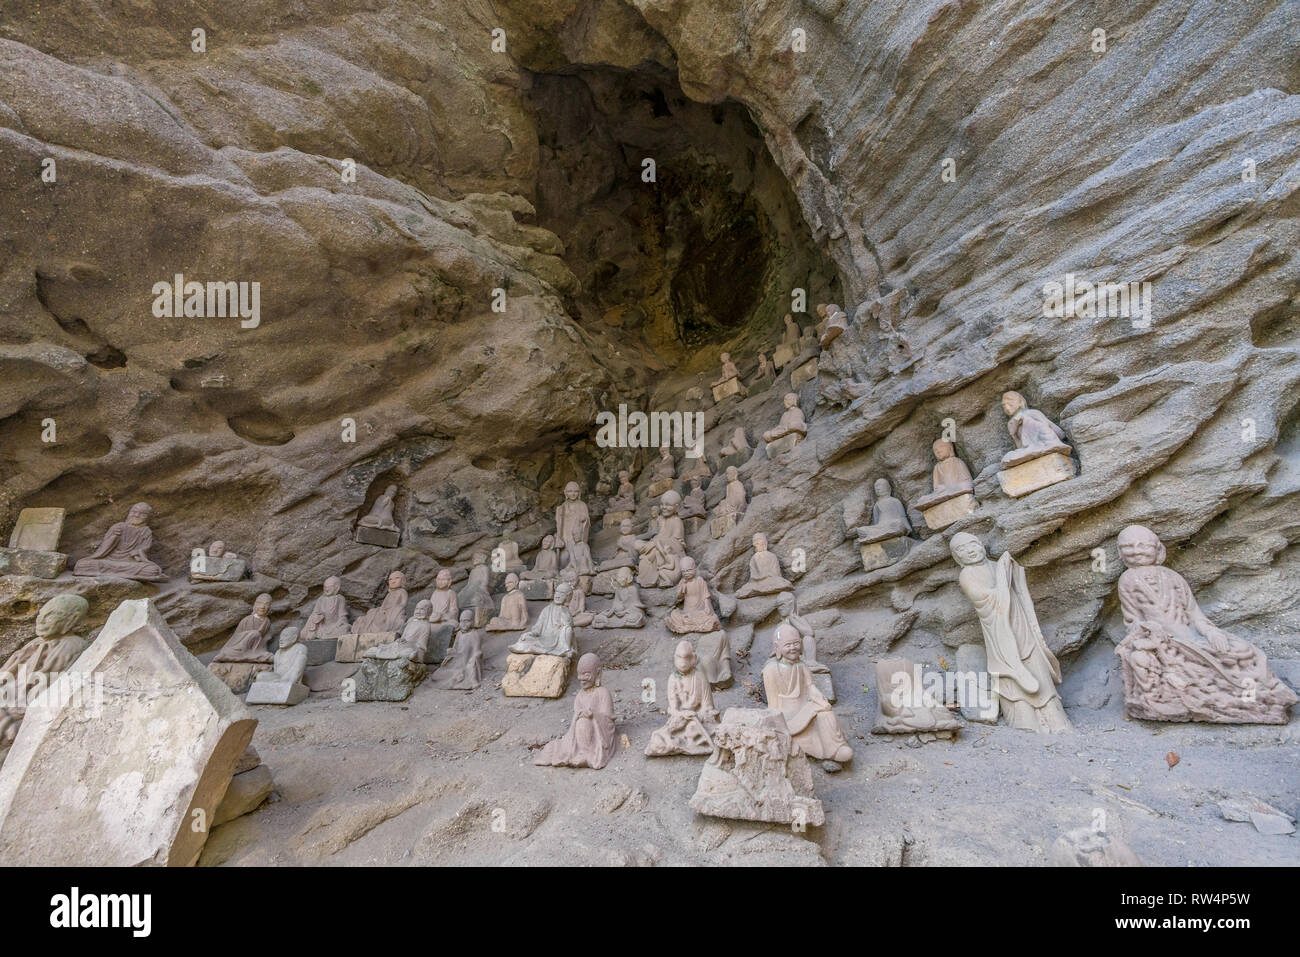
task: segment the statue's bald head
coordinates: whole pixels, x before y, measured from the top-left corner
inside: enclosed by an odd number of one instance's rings
[[[89,611],[89,605],[86,599],[78,595],[62,594],[52,598],[43,605],[36,619],[35,628],[37,636],[41,638],[61,637],[72,633],[81,623]]]
[[[1166,557],[1166,551],[1158,536],[1147,527],[1134,524],[1123,529],[1117,537],[1117,543],[1121,559],[1128,568],[1163,564]]]

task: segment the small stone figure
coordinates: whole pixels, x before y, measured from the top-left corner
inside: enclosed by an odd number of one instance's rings
[[[323,638],[337,638],[350,632],[351,628],[346,598],[340,594],[341,580],[338,576],[328,576],[323,583],[323,593],[314,603],[309,620],[309,626],[300,637],[303,640]],[[320,622],[311,634],[307,634],[311,623],[310,618],[320,614]]]
[[[598,770],[606,766],[617,750],[613,701],[609,691],[600,685],[601,661],[595,653],[586,653],[578,662],[578,678],[582,688],[575,697],[572,722],[568,732],[562,737],[548,743],[534,759],[534,764],[542,766],[587,767]]]
[[[665,445],[660,447],[660,457],[651,468],[651,479],[647,490],[649,497],[654,498],[661,496],[672,489],[676,475],[676,469],[671,449]]]
[[[191,551],[190,580],[197,582],[236,581],[243,578],[247,569],[246,563],[235,552],[227,549],[225,541],[214,540],[206,550],[197,547]]]
[[[674,654],[674,672],[668,679],[667,694],[668,718],[664,725],[653,732],[645,751],[646,756],[663,756],[679,754],[696,755],[711,754],[713,746],[710,730],[718,722],[718,712],[714,704],[710,684],[697,666],[696,652],[689,641],[683,640],[676,646]]]
[[[572,633],[573,627],[572,616],[567,607],[573,585],[567,582],[561,582],[555,589],[553,600],[540,614],[533,624],[509,650],[515,654],[549,655],[571,659],[576,651]]]
[[[820,347],[825,350],[846,330],[849,318],[837,304],[822,304],[817,307],[818,314],[824,318],[824,328],[820,330]]]
[[[729,353],[723,352],[720,357],[721,367],[721,377],[711,384],[714,399],[717,403],[729,396],[739,394],[742,390],[739,377],[739,370],[731,359]]]
[[[962,727],[962,721],[954,715],[923,685],[921,667],[906,659],[895,658],[878,661],[875,668],[876,674],[878,712],[872,732],[879,734],[901,734],[914,733],[922,735],[922,740],[937,738],[951,739],[955,731]]]
[[[232,636],[218,653],[213,660],[217,662],[246,663],[272,663],[273,655],[265,648],[269,640],[271,623],[268,617],[273,598],[264,592],[255,599],[251,614],[243,618],[236,627]]]
[[[467,610],[462,612],[454,643],[447,658],[430,678],[432,686],[441,690],[458,690],[470,691],[478,689],[482,679],[482,632],[473,627],[473,613]]]
[[[782,339],[782,345],[793,348],[797,348],[801,334],[799,327],[793,319],[791,314],[787,313],[783,318],[784,328]]]
[[[690,489],[683,498],[679,513],[683,520],[691,518],[703,518],[706,514],[706,505],[705,492],[702,486],[702,479],[698,476],[690,478]]]
[[[630,479],[630,472],[626,470],[620,470],[618,474],[619,484],[617,494],[608,501],[608,512],[616,512],[621,511],[634,512],[636,508],[635,493],[634,487]]]
[[[598,572],[609,572],[625,567],[635,567],[637,563],[636,538],[634,534],[634,522],[630,519],[625,519],[620,523],[619,530],[620,534],[616,543],[615,554],[609,559],[598,565]]]
[[[681,580],[677,587],[676,601],[683,604],[681,608],[675,608],[668,616],[666,623],[669,630],[677,634],[708,633],[721,628],[721,623],[713,608],[709,585],[705,579],[697,575],[696,565],[693,559],[688,556],[681,558]]]
[[[546,535],[543,539],[534,563],[533,569],[523,572],[521,580],[553,581],[558,579],[559,567],[554,536]]]
[[[724,496],[715,510],[715,515],[719,517],[730,516],[739,519],[743,514],[747,506],[747,494],[743,483],[739,478],[739,469],[733,465],[726,470],[727,483]]]
[[[358,521],[354,536],[356,541],[365,544],[371,544],[383,547],[397,547],[400,541],[400,532],[393,516],[397,487],[390,484],[374,503],[369,512]]]
[[[768,706],[781,712],[795,742],[804,753],[815,759],[832,761],[841,764],[852,759],[853,752],[828,701],[815,685],[811,673],[801,659],[803,639],[798,630],[787,624],[778,625],[773,641],[776,657],[765,665],[761,673]]]
[[[395,570],[389,575],[387,583],[388,593],[381,604],[362,615],[351,627],[351,633],[355,635],[375,634],[401,631],[406,619],[406,608],[409,596],[405,584],[405,577],[403,573]]]
[[[889,482],[882,478],[874,483],[875,500],[872,513],[872,524],[854,529],[864,568],[868,572],[892,564],[902,558],[910,548],[909,536],[912,530],[905,507],[901,501],[892,495]]]
[[[450,626],[454,628],[458,621],[460,609],[457,594],[451,587],[453,575],[450,569],[444,568],[439,570],[435,578],[435,587],[430,597],[431,605],[430,621],[433,626]]]
[[[798,404],[798,395],[792,392],[786,394],[783,401],[785,410],[777,426],[764,432],[763,437],[769,457],[790,451],[806,437],[807,427],[803,413]]]
[[[439,616],[441,621],[454,624],[460,609],[469,609],[475,611],[476,615],[475,623],[477,628],[486,625],[492,614],[494,605],[490,592],[490,571],[488,565],[488,556],[481,551],[473,554],[473,564],[465,583],[457,594],[456,608],[448,613],[444,610]]]
[[[791,589],[793,584],[782,576],[780,562],[776,555],[768,550],[767,537],[762,533],[756,533],[752,539],[754,554],[749,563],[749,579],[736,593],[736,597],[742,599],[757,595],[777,594]]]
[[[246,700],[247,704],[258,704],[292,706],[300,703],[308,697],[309,689],[302,679],[307,666],[308,656],[307,648],[299,639],[299,629],[295,626],[288,626],[281,631],[271,670],[258,673],[249,688]]]
[[[681,497],[677,492],[670,490],[662,495],[659,527],[650,541],[637,541],[636,546],[639,557],[637,581],[643,587],[669,587],[677,584],[682,574],[680,564],[686,553],[684,524],[676,513]]]
[[[949,544],[954,558],[962,568],[959,577],[960,588],[976,609],[984,639],[989,673],[993,677],[1001,713],[1010,727],[1042,733],[1056,733],[1072,731],[1056,686],[1061,681],[1060,665],[1044,641],[1026,582],[1024,569],[1005,551],[996,563],[990,560],[980,540],[965,532],[954,535]]]
[[[810,621],[799,613],[797,599],[794,591],[787,591],[780,594],[777,599],[777,607],[782,619],[781,624],[786,624],[796,629],[802,637],[802,646],[801,659],[812,675],[815,683],[827,700],[834,703],[836,699],[829,666],[819,661],[815,633]],[[776,657],[775,641],[770,657]]]
[[[433,606],[429,599],[424,599],[418,602],[411,618],[407,621],[397,642],[410,651],[410,656],[413,660],[423,662],[426,657],[429,641],[433,626],[431,621]]]
[[[1041,412],[1029,407],[1020,392],[1009,391],[1002,396],[1002,407],[1008,418],[1008,430],[1018,447],[1002,456],[999,481],[1004,492],[1009,496],[1018,497],[1074,477],[1075,473],[1071,447],[1063,441],[1065,433]]]
[[[751,453],[752,449],[747,440],[744,428],[737,425],[728,441],[722,448],[719,454],[724,458],[731,455]]]
[[[758,356],[758,365],[753,381],[757,382],[775,378],[775,369],[765,353],[760,352]]]
[[[9,705],[0,708],[0,747],[7,747],[12,744],[31,698],[48,685],[54,676],[64,673],[90,644],[86,639],[77,634],[89,610],[87,599],[77,595],[62,594],[49,599],[38,612],[35,623],[35,637],[9,656],[0,670],[0,686],[7,686]]]
[[[594,615],[586,609],[586,592],[572,566],[565,568],[561,574],[561,581],[570,585],[570,596],[567,606],[570,611],[573,627],[585,627],[591,625]],[[585,579],[589,585],[590,579]]]
[[[502,597],[498,614],[487,622],[486,631],[520,631],[527,626],[528,615],[526,598],[519,590],[519,580],[516,574],[508,574],[505,583],[505,593]]]
[[[595,616],[592,623],[593,627],[600,629],[629,628],[641,628],[645,622],[644,604],[642,600],[631,568],[623,567],[616,572],[614,596],[609,607]]]
[[[1154,532],[1144,526],[1130,525],[1118,537],[1119,552],[1126,567],[1117,585],[1126,634],[1115,650],[1122,662],[1125,690],[1125,711],[1128,716],[1147,720],[1285,724],[1298,696],[1271,672],[1266,656],[1254,645],[1218,628],[1202,613],[1185,578],[1165,566],[1166,549]]]
[[[563,551],[565,558],[564,567],[572,567],[578,575],[594,575],[594,567],[588,544],[590,529],[590,519],[587,506],[580,498],[580,486],[575,482],[568,482],[564,490],[565,500],[556,508],[556,543]]]
[[[126,520],[113,525],[106,534],[97,550],[90,556],[80,560],[74,565],[73,574],[86,577],[117,577],[146,582],[162,582],[167,580],[160,567],[148,558],[147,553],[152,544],[152,533],[148,524],[153,511],[147,503],[141,502],[130,507]]]
[[[924,515],[928,527],[933,530],[942,530],[960,518],[973,512],[978,504],[973,494],[973,480],[969,469],[963,461],[955,455],[955,449],[951,442],[941,439],[934,442],[932,448],[936,463],[933,469],[932,480],[933,489],[932,493],[916,501],[914,507]]]

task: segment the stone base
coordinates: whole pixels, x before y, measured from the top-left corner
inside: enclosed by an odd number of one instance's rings
[[[300,703],[308,698],[309,688],[300,681],[291,682],[285,681],[253,680],[250,686],[245,700],[247,704],[292,706]]]
[[[712,538],[717,539],[722,538],[735,528],[737,524],[737,518],[734,513],[726,515],[719,516],[710,520],[710,533]]]
[[[783,455],[792,451],[798,445],[802,438],[798,433],[790,433],[774,441],[766,443],[766,455],[770,459]]]
[[[436,625],[431,628],[425,654],[423,659],[425,664],[440,664],[446,656],[454,634],[455,628],[449,624]]]
[[[399,529],[383,529],[364,526],[357,526],[354,537],[355,542],[389,548],[395,548],[399,545],[401,533]]]
[[[189,578],[193,582],[232,582],[242,580],[247,570],[247,564],[243,559],[197,555],[191,558]]]
[[[622,520],[634,519],[634,512],[625,510],[606,512],[603,517],[603,529],[618,529]]]
[[[905,556],[910,549],[911,539],[905,536],[901,536],[877,542],[859,545],[864,571],[870,572],[893,564]]]
[[[974,512],[979,505],[973,494],[968,492],[955,497],[925,509],[921,510],[928,528],[938,531],[948,527],[959,519]]]
[[[517,697],[561,698],[566,690],[569,672],[569,660],[563,656],[519,654],[512,654],[507,657],[507,671],[502,680],[502,691],[506,696]]]
[[[652,482],[648,488],[648,496],[657,499],[667,492],[672,489],[675,483],[675,479],[666,478]]]
[[[804,385],[817,377],[818,373],[818,361],[816,357],[796,367],[791,373],[790,380],[792,390],[796,391]]]
[[[355,701],[382,701],[399,702],[408,699],[418,684],[428,674],[423,662],[414,662],[403,656],[377,658],[373,657],[363,659],[361,666],[355,676]]]
[[[271,663],[221,662],[213,661],[208,665],[209,671],[217,677],[236,695],[241,695],[248,691],[257,674],[271,670]]]
[[[66,568],[68,555],[62,553],[16,548],[0,548],[0,575],[22,575],[45,579],[56,579]]]
[[[307,650],[307,667],[312,667],[336,660],[337,649],[339,638],[322,638],[309,640],[303,643]]]
[[[997,475],[1003,492],[1011,497],[1020,497],[1049,486],[1075,477],[1076,473],[1073,461],[1069,456],[1059,452],[1054,452],[1011,467],[1001,469]]]
[[[520,580],[519,585],[519,590],[527,600],[550,600],[554,595],[555,580]]]
[[[739,394],[742,390],[739,378],[733,376],[719,383],[712,385],[712,391],[715,402],[720,402],[725,398],[734,395]]]
[[[361,661],[363,653],[368,649],[397,639],[399,633],[393,632],[369,633],[358,635],[350,634],[342,636],[337,640],[337,646],[334,661],[344,663],[355,663]]]
[[[772,363],[777,370],[781,369],[795,358],[796,354],[794,346],[782,344],[777,347],[773,354]]]

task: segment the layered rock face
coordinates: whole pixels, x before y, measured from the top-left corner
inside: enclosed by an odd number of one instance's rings
[[[595,414],[618,406],[705,411],[710,456],[738,423],[760,432],[781,416],[781,389],[711,408],[700,402],[724,348],[744,361],[775,345],[795,287],[855,317],[801,396],[811,431],[788,465],[758,464],[745,526],[696,555],[726,592],[744,581],[749,531],[767,530],[775,551],[807,550],[800,606],[817,624],[822,655],[938,650],[978,638],[942,534],[931,533],[898,564],[865,574],[844,525],[860,524],[873,478],[887,477],[905,502],[929,492],[929,446],[950,418],[982,507],[969,529],[1025,564],[1050,647],[1068,655],[1114,624],[1115,533],[1133,521],[1157,528],[1208,612],[1273,655],[1296,656],[1297,293],[1300,283],[1300,12],[1286,3],[1226,7],[1202,1],[1102,4],[816,3],[650,0],[488,4],[318,2],[166,5],[57,11],[14,0],[0,19],[0,455],[5,529],[24,505],[67,507],[63,549],[78,558],[139,498],[154,505],[155,559],[180,580],[191,547],[220,537],[250,561],[256,580],[194,592],[178,583],[157,588],[159,605],[192,648],[228,631],[257,591],[270,591],[282,616],[338,573],[356,606],[373,604],[393,566],[405,569],[413,592],[509,530],[527,553],[547,531],[564,483],[579,480],[598,514],[616,469],[647,463],[646,453],[595,446]],[[1079,478],[1013,501],[997,492],[997,459],[1011,446],[997,399],[1012,388],[1063,426],[1080,462]],[[1044,284],[1081,280],[1152,284],[1149,328],[1122,317],[1044,317]],[[260,282],[259,319],[156,316],[154,285],[179,275],[202,282]],[[404,544],[391,552],[353,542],[351,527],[390,483]],[[913,362],[903,366],[866,306],[890,295]],[[27,638],[34,595],[10,589],[5,640]]]

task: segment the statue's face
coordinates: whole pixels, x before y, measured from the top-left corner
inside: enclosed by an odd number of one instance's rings
[[[624,470],[619,472],[619,478],[621,483],[627,483],[630,478],[630,473]]]
[[[689,650],[684,650],[675,653],[674,658],[674,667],[679,673],[686,674],[695,668],[696,660],[694,652]]]
[[[755,550],[761,552],[766,550],[767,546],[767,541],[764,535],[760,534],[755,534],[752,539],[752,544]]]
[[[70,596],[59,596],[45,603],[38,614],[35,623],[35,634],[39,638],[59,637],[68,634],[76,627],[83,615],[86,607],[84,601]]]
[[[1145,529],[1125,529],[1118,538],[1118,547],[1121,558],[1127,567],[1144,567],[1158,564],[1161,544],[1157,537]]]
[[[729,481],[736,481],[738,477],[738,469],[733,466],[728,468],[726,474]]]
[[[696,576],[696,569],[694,565],[682,561],[681,566],[682,575],[684,580],[689,581],[693,580]]]
[[[270,598],[265,596],[259,596],[254,603],[254,613],[260,617],[266,617],[269,613],[271,602]]]
[[[400,572],[392,572],[388,578],[388,586],[390,590],[397,589],[403,587],[404,581],[404,575]]]
[[[982,544],[972,536],[960,538],[955,537],[950,546],[952,553],[959,563],[965,565],[977,564],[986,558],[986,553]]]
[[[946,460],[954,454],[954,450],[952,444],[944,440],[938,440],[933,444],[932,448],[934,456],[937,460],[942,461]]]
[[[279,649],[283,650],[291,646],[297,642],[299,635],[299,628],[291,626],[286,628],[280,633],[279,644]]]
[[[787,592],[778,596],[778,609],[782,615],[788,617],[793,614],[795,605],[793,594]]]
[[[225,543],[219,540],[213,542],[210,546],[208,554],[214,557],[220,557],[224,555],[225,551]]]
[[[505,584],[507,592],[513,591],[517,589],[519,582],[517,575],[511,573],[507,578]]]
[[[785,628],[780,632],[779,655],[787,660],[796,662],[801,659],[802,645],[802,638],[797,631],[791,628]]]
[[[550,535],[544,536],[542,543],[542,548],[547,549],[553,548],[554,544],[554,537]]]
[[[599,674],[599,669],[591,665],[587,665],[580,669],[578,673],[580,683],[584,690],[589,690],[594,687]]]
[[[1005,394],[1002,399],[1002,407],[1006,415],[1013,416],[1022,406],[1022,399],[1015,393],[1010,392]]]
[[[567,501],[576,501],[579,495],[579,488],[574,484],[570,483],[566,488],[564,493]]]
[[[325,595],[329,596],[333,596],[337,594],[341,586],[341,582],[339,578],[331,576],[325,580],[323,590]]]
[[[420,620],[428,620],[432,612],[432,603],[427,600],[421,600],[417,605],[415,612],[415,617]]]
[[[391,498],[395,496],[397,489],[396,485],[389,485],[385,491],[385,497]]]
[[[731,360],[729,354],[725,352],[721,354],[721,362],[725,363]]]
[[[631,519],[625,519],[620,522],[620,535],[628,535],[632,533],[633,529],[633,524]]]
[[[452,576],[449,570],[444,569],[439,571],[436,577],[436,586],[441,589],[445,589],[450,587]]]
[[[798,399],[797,395],[792,393],[785,396],[784,401],[785,408],[790,409],[794,407],[797,403]]]
[[[150,507],[141,503],[131,507],[128,513],[127,520],[129,524],[138,526],[145,525],[150,515]]]
[[[632,579],[632,573],[630,568],[624,567],[619,572],[617,580],[620,585],[625,587],[631,583]]]
[[[877,498],[888,497],[890,494],[890,486],[887,480],[879,479],[874,484],[875,494]]]

